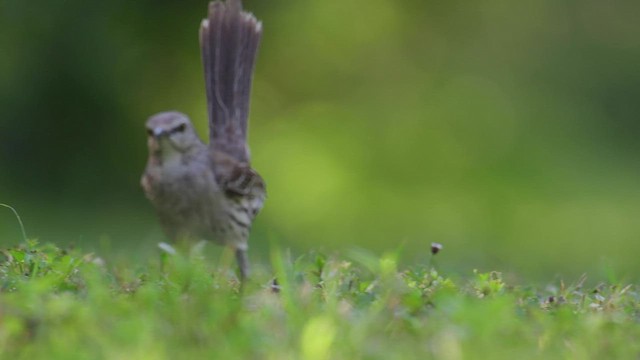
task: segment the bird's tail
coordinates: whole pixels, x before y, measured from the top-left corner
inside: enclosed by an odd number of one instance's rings
[[[249,154],[246,142],[251,85],[255,60],[262,32],[262,25],[252,14],[242,11],[241,0],[228,0],[224,2],[214,1],[209,4],[208,18],[203,20],[200,29],[200,41],[208,104],[210,140],[211,146],[232,156],[241,161],[249,161]]]

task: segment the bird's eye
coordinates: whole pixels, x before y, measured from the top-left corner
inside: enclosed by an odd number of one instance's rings
[[[151,129],[147,129],[146,131],[148,136],[153,136],[154,134],[153,130]]]
[[[186,129],[186,124],[182,123],[184,124],[182,124],[178,126],[174,129],[174,132],[184,132]]]

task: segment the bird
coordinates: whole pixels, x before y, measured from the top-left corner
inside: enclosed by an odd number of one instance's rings
[[[250,95],[255,62],[262,34],[262,23],[252,14],[243,10],[241,0],[211,1],[208,7],[208,17],[202,20],[199,33],[209,120],[209,143],[205,144],[198,136],[188,116],[176,111],[164,111],[151,116],[146,122],[148,158],[141,180],[143,191],[155,209],[160,223],[166,235],[174,241],[185,239],[207,240],[233,249],[238,263],[240,279],[244,281],[249,276],[248,239],[253,221],[263,206],[266,196],[266,186],[264,180],[251,166],[247,135]]]

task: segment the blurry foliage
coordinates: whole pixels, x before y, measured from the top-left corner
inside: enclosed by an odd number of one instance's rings
[[[123,358],[157,359],[222,357],[227,358],[376,359],[473,358],[537,358],[554,359],[602,357],[609,358],[636,358],[640,352],[639,337],[640,298],[636,286],[619,283],[588,284],[584,276],[575,283],[553,282],[545,288],[511,284],[498,273],[476,272],[465,280],[452,278],[423,263],[407,269],[398,263],[395,254],[373,256],[365,251],[355,251],[347,257],[311,252],[295,259],[274,248],[270,269],[260,266],[241,292],[236,278],[222,267],[207,262],[196,246],[188,253],[179,251],[144,263],[112,264],[94,255],[31,242],[0,251],[0,357],[15,359]],[[275,275],[281,286],[271,286]]]
[[[417,258],[427,253],[431,240],[447,244],[450,267],[465,270],[486,265],[533,276],[559,272],[574,275],[597,268],[624,274],[635,273],[640,245],[639,126],[640,94],[640,6],[637,1],[505,2],[351,0],[347,1],[243,1],[264,23],[265,31],[253,89],[250,138],[254,164],[268,182],[269,199],[253,234],[254,249],[272,240],[299,248],[357,245],[380,251],[404,244]],[[128,247],[155,243],[161,238],[152,212],[137,186],[146,159],[144,119],[156,112],[175,108],[190,115],[205,138],[206,114],[197,35],[199,22],[206,12],[206,1],[36,1],[4,0],[0,4],[0,200],[20,210],[31,233],[50,240],[97,243],[103,234]],[[0,233],[19,240],[19,233],[2,218]]]

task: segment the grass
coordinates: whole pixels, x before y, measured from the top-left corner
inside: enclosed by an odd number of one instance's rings
[[[393,253],[378,258],[363,251],[354,251],[342,256],[329,256],[313,252],[294,259],[280,251],[273,251],[270,266],[255,268],[252,280],[241,290],[233,271],[206,260],[198,247],[173,254],[169,248],[145,264],[109,264],[95,255],[30,241],[18,247],[3,250],[0,259],[0,359],[197,359],[201,358],[302,359],[499,359],[503,358],[536,359],[638,358],[640,354],[640,297],[637,286],[621,284],[601,284],[586,286],[585,277],[570,285],[558,282],[544,288],[506,283],[499,272],[469,274],[469,278],[454,280],[426,265],[413,268],[400,268]]]

